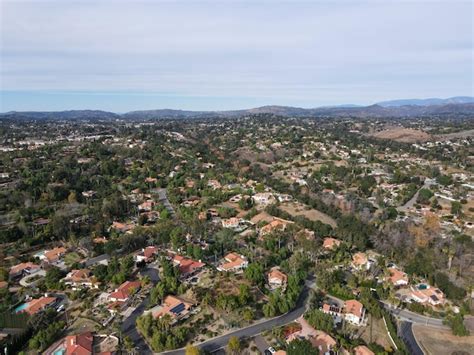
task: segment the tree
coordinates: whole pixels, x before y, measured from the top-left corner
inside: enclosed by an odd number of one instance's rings
[[[420,189],[419,194],[418,192],[417,202],[421,204],[429,204],[429,200],[433,197],[433,192],[430,190],[425,188],[421,188],[423,189]]]
[[[238,337],[234,336],[229,337],[229,341],[227,347],[228,349],[230,354],[239,354],[241,347],[240,341]]]
[[[467,336],[470,334],[469,330],[465,327],[462,315],[461,314],[457,314],[452,316],[447,319],[447,322],[450,326],[454,335],[459,336]]]
[[[259,285],[263,284],[264,280],[264,276],[263,267],[260,263],[250,263],[244,272],[246,278],[255,284]]]
[[[303,354],[308,355],[318,355],[319,351],[313,347],[310,341],[305,339],[297,339],[290,342],[287,348],[287,355],[299,355]]]
[[[460,202],[456,201],[452,201],[451,204],[451,214],[458,216],[460,216],[462,213],[462,204]]]
[[[334,324],[333,320],[331,315],[323,313],[323,312],[317,309],[314,309],[305,314],[304,318],[308,321],[308,323],[316,329],[329,333],[333,330]]]
[[[185,355],[200,355],[201,352],[200,351],[197,347],[190,344],[188,344],[185,349]]]

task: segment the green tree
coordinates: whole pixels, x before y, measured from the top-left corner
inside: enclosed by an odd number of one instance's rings
[[[230,354],[239,354],[239,353],[241,349],[241,344],[239,338],[235,336],[231,336],[229,339],[229,341],[227,347],[229,351]]]
[[[305,339],[295,339],[288,344],[287,351],[287,355],[303,355],[301,354],[310,355],[318,355],[319,351],[313,347],[310,341]]]

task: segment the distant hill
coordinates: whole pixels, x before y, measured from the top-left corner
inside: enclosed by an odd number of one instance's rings
[[[401,117],[410,117],[436,115],[463,115],[474,116],[474,97],[454,97],[447,99],[403,100],[388,101],[378,104],[367,106],[346,105],[311,108],[304,108],[285,106],[265,106],[249,109],[221,111],[198,111],[165,109],[134,111],[122,114],[96,110],[80,110],[49,112],[18,112],[14,111],[0,114],[0,119],[31,119],[35,120],[48,119],[73,120],[86,119],[97,119],[110,120],[115,119],[138,120],[148,120],[170,118],[184,118],[241,117],[256,114],[270,114],[289,117],[351,117],[356,118],[373,117],[378,118]],[[403,104],[407,102],[411,104]]]
[[[453,97],[445,99],[436,98],[420,99],[406,99],[385,101],[377,103],[377,105],[385,107],[404,106],[427,106],[438,105],[457,104],[474,103],[474,97],[464,96],[459,96],[457,97]]]

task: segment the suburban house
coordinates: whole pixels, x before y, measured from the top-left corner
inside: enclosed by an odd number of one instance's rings
[[[354,269],[361,270],[369,270],[372,264],[372,263],[369,259],[366,253],[360,252],[358,252],[353,255],[351,266],[352,265]]]
[[[73,290],[75,290],[86,287],[87,288],[98,288],[100,284],[93,275],[91,277],[91,271],[87,269],[81,269],[77,270],[71,270],[63,280],[64,284],[71,286]]]
[[[139,212],[150,212],[153,208],[155,206],[155,202],[152,200],[148,200],[138,205],[138,208]]]
[[[426,284],[420,284],[415,287],[411,287],[411,292],[407,299],[420,303],[427,303],[434,306],[442,304],[445,302],[445,296],[443,292],[437,288]]]
[[[301,325],[301,329],[288,335],[286,338],[287,343],[291,343],[291,341],[298,339],[306,339],[311,343],[313,347],[319,351],[319,354],[325,354],[329,355],[337,345],[336,340],[334,339],[328,334],[322,331],[314,329],[302,316],[296,321]]]
[[[47,250],[43,252],[39,253],[35,255],[37,257],[42,261],[52,264],[59,262],[61,257],[67,252],[67,249],[63,247],[56,247],[51,250]]]
[[[11,279],[12,279],[20,277],[38,272],[41,268],[40,266],[35,264],[31,262],[24,262],[26,263],[21,263],[14,266],[10,268],[9,275]]]
[[[354,353],[354,355],[374,355],[376,354],[367,347],[368,346],[363,345],[359,345],[353,349]]]
[[[154,246],[149,246],[145,248],[144,248],[134,256],[135,262],[148,262],[146,263],[153,261],[154,257],[158,253],[158,249]]]
[[[285,289],[286,287],[288,278],[287,275],[280,271],[278,267],[273,267],[269,272],[267,275],[268,283],[268,284],[272,290],[281,288]]]
[[[175,255],[173,259],[173,264],[178,267],[182,277],[187,277],[193,274],[202,269],[205,265],[205,264],[200,261],[196,261],[182,256],[180,255]]]
[[[269,223],[261,228],[259,232],[259,236],[263,236],[271,233],[275,231],[284,231],[289,223],[290,224],[294,223],[295,222],[285,220],[280,218],[274,217],[274,219]]]
[[[234,229],[238,227],[239,227],[240,221],[241,221],[240,218],[232,217],[231,218],[225,219],[222,220],[222,227],[225,228]]]
[[[325,237],[323,243],[323,248],[327,250],[333,250],[337,248],[341,243],[341,241],[331,237]]]
[[[212,188],[214,190],[221,189],[222,187],[222,185],[216,180],[209,180],[207,184],[207,186]]]
[[[217,269],[220,271],[224,271],[235,272],[239,271],[247,267],[248,265],[248,261],[243,255],[239,255],[235,253],[228,253],[224,258],[225,262],[220,265]]]
[[[25,312],[31,315],[37,314],[38,313],[49,307],[51,307],[55,305],[57,301],[57,297],[48,297],[44,296],[46,297],[41,297],[37,299],[33,299],[27,303],[25,304],[24,308],[18,310],[17,313],[21,312]]]
[[[271,193],[258,193],[254,195],[253,194],[252,198],[254,202],[258,205],[268,205],[275,202],[275,198],[273,194]]]
[[[154,308],[151,311],[154,318],[160,318],[168,314],[174,322],[179,320],[188,315],[190,311],[194,305],[194,303],[190,301],[180,297],[170,295],[166,296],[161,305]]]
[[[108,297],[110,301],[115,302],[123,303],[127,302],[130,296],[141,288],[141,282],[139,281],[126,281],[118,287],[114,292],[110,293],[109,297]]]
[[[360,325],[363,323],[365,314],[365,310],[363,306],[359,301],[355,300],[349,300],[344,303],[344,307],[343,311],[345,320],[355,325]]]
[[[93,341],[94,339],[92,333],[88,332],[78,335],[73,335],[65,337],[66,353],[68,355],[72,355],[93,354]]]
[[[125,233],[130,232],[134,229],[135,225],[131,223],[124,223],[116,221],[115,220],[112,224],[111,229],[113,229],[120,233]]]
[[[390,276],[386,277],[386,281],[390,282],[392,285],[397,286],[404,286],[408,285],[408,278],[407,274],[400,270],[394,267],[392,267],[387,270],[389,272]]]

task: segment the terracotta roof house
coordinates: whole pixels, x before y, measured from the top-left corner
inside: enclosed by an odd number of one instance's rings
[[[132,291],[134,292],[139,290],[141,287],[141,282],[139,281],[127,281],[122,284],[113,292],[109,295],[109,299],[114,302],[126,302],[131,295],[132,295]]]
[[[294,340],[302,338],[306,339],[311,342],[314,348],[318,349],[320,354],[327,354],[336,346],[336,342],[331,336],[324,332],[319,330],[314,329],[303,317],[299,317],[297,321],[301,326],[301,330],[292,333],[286,338],[287,344]]]
[[[234,272],[239,271],[247,267],[248,265],[248,261],[243,255],[239,255],[235,253],[228,253],[224,258],[225,262],[220,266],[217,269],[220,271],[232,271]]]
[[[358,252],[354,254],[352,260],[352,266],[356,269],[360,270],[364,269],[368,270],[370,267],[369,259],[368,258],[366,254],[362,252]]]
[[[354,348],[354,355],[374,355],[376,354],[367,347],[363,345],[361,345]]]
[[[386,278],[386,280],[395,286],[403,286],[408,285],[408,278],[407,274],[396,268],[392,267],[387,269],[390,274],[390,276]]]
[[[175,255],[173,259],[173,264],[179,267],[179,270],[181,274],[181,276],[186,277],[193,274],[201,269],[206,265],[200,261],[196,261],[179,255]]]
[[[222,220],[222,224],[223,228],[226,228],[233,229],[238,227],[240,222],[240,219],[235,217],[230,217],[232,218],[224,219]]]
[[[341,241],[331,237],[325,237],[323,243],[323,248],[327,250],[333,250],[337,248],[341,243]]]
[[[286,288],[286,286],[288,278],[286,274],[280,271],[278,267],[273,267],[268,273],[267,275],[268,283],[271,289]]]
[[[186,316],[194,305],[194,303],[183,298],[175,296],[169,295],[163,300],[162,305],[157,307],[151,311],[154,318],[160,318],[168,314],[174,321],[181,319]]]
[[[363,306],[359,301],[355,300],[349,300],[344,303],[344,310],[343,308],[344,317],[347,321],[355,325],[360,325],[363,323],[365,314],[365,310]]]
[[[143,262],[141,261],[147,262],[151,262],[157,254],[158,253],[158,249],[154,246],[149,246],[145,248],[144,248],[134,256],[135,261],[138,262]]]
[[[41,268],[40,266],[35,264],[31,262],[24,262],[26,263],[21,263],[14,266],[10,268],[9,274],[10,278],[14,278],[19,277],[25,275],[32,274],[40,270]]]
[[[156,203],[152,200],[148,200],[138,205],[138,208],[139,212],[148,212],[152,210]]]
[[[88,355],[93,353],[93,342],[94,338],[91,332],[87,332],[82,334],[76,335],[67,336],[65,339],[66,351],[66,355]]]
[[[413,301],[421,303],[427,303],[434,306],[442,304],[445,302],[445,296],[443,292],[437,288],[426,284],[420,284],[415,287],[411,287],[411,293],[409,297]]]
[[[6,281],[0,281],[0,289],[4,289],[8,287],[8,282]]]
[[[125,223],[114,221],[112,224],[111,228],[121,233],[125,233],[130,231],[134,229],[134,224],[129,223]]]
[[[28,314],[32,315],[36,314],[45,309],[53,305],[57,302],[57,298],[53,297],[41,297],[37,299],[33,299],[27,303],[26,302],[26,307],[22,310],[19,312],[24,311],[28,313]]]
[[[342,314],[342,313],[341,309],[337,306],[326,303],[323,303],[323,305],[321,309],[321,311],[327,314],[329,314],[333,316],[341,316]]]
[[[266,235],[278,230],[283,232],[286,228],[288,224],[290,224],[294,223],[294,222],[274,217],[274,219],[269,223],[261,228],[258,235],[262,236]]]
[[[71,270],[63,280],[65,284],[71,286],[73,290],[78,289],[85,287],[90,288],[98,288],[100,284],[93,275],[91,277],[91,271],[87,269],[81,269],[77,270]]]
[[[60,260],[60,259],[67,251],[67,249],[63,247],[56,247],[51,250],[48,250],[41,254],[39,256],[40,259],[48,262],[49,263],[54,263]]]

